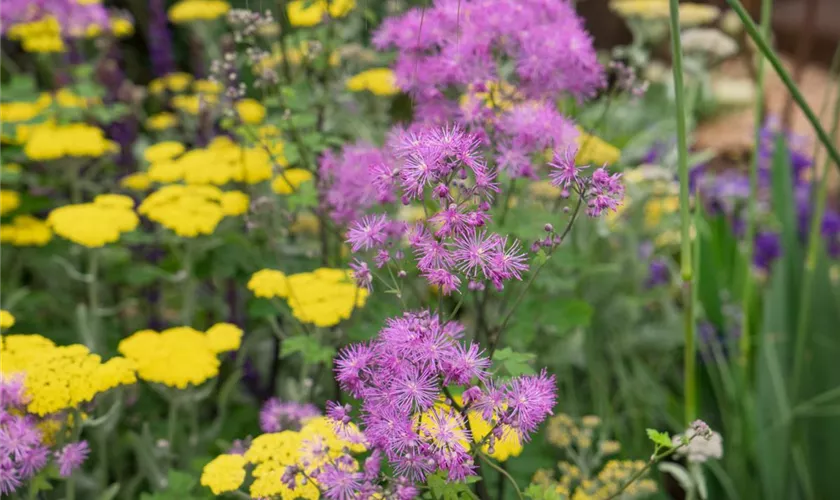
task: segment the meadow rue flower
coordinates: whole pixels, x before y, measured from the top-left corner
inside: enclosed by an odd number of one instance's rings
[[[369,208],[378,203],[390,203],[396,201],[394,194],[395,171],[386,163],[386,157],[381,150],[368,144],[356,143],[344,146],[338,154],[328,151],[323,154],[319,160],[318,168],[322,186],[325,192],[325,203],[332,219],[339,224],[344,224],[357,219]]]
[[[264,106],[255,99],[247,98],[236,101],[234,106],[239,117],[244,123],[255,125],[261,123],[264,119],[266,115],[266,110]]]
[[[179,24],[197,21],[207,21],[220,18],[230,10],[230,4],[222,0],[180,0],[169,8],[168,13],[168,17],[173,24]]]
[[[164,141],[150,146],[145,149],[143,155],[144,159],[150,163],[154,163],[172,159],[180,155],[185,151],[185,147],[182,143],[175,141]]]
[[[355,6],[355,0],[293,0],[287,3],[287,13],[289,21],[292,26],[303,27],[309,27],[319,24],[325,17],[338,18],[345,17]]]
[[[298,168],[293,168],[284,170],[275,177],[271,183],[271,188],[275,193],[284,195],[291,194],[297,190],[304,182],[312,181],[314,177],[310,171]]]
[[[376,95],[385,96],[394,95],[400,91],[395,84],[394,74],[392,70],[388,68],[372,68],[364,71],[350,78],[346,83],[346,88],[352,92],[368,91]]]
[[[127,196],[117,195],[100,195],[91,203],[67,205],[52,210],[47,218],[47,223],[56,234],[73,242],[91,248],[99,247],[118,241],[122,234],[133,230],[137,227],[139,220],[133,209],[133,200]]]
[[[393,66],[397,86],[409,93],[418,101],[418,116],[421,121],[445,121],[460,112],[458,103],[449,101],[443,91],[457,86],[464,90],[477,82],[502,81],[501,68],[511,68],[515,80],[507,78],[522,96],[539,100],[546,97],[553,99],[563,92],[583,98],[591,95],[604,84],[604,76],[590,38],[570,2],[534,0],[513,3],[502,0],[471,0],[456,8],[444,0],[429,7],[413,9],[402,15],[387,18],[375,34],[374,43],[379,49],[397,48],[397,59]]]
[[[56,452],[56,459],[59,469],[59,475],[64,478],[70,477],[76,469],[78,469],[86,459],[89,453],[89,447],[85,440],[65,445],[60,451]]]
[[[217,324],[204,333],[189,327],[177,327],[158,332],[151,330],[142,330],[121,341],[118,347],[119,352],[136,364],[138,377],[143,380],[181,389],[185,389],[190,385],[197,386],[218,375],[220,363],[218,357],[220,353],[238,350],[241,343],[242,330],[230,324]]]
[[[249,281],[248,286],[258,297],[270,298],[277,297],[286,299],[294,317],[300,321],[322,327],[334,326],[343,320],[348,319],[354,310],[365,305],[369,293],[367,289],[358,287],[354,281],[350,270],[326,268],[319,268],[312,272],[300,273],[287,276],[280,271],[270,270],[262,270],[254,274]]]
[[[51,341],[39,335],[7,335],[4,339],[0,351],[3,361],[0,371],[5,375],[22,373],[27,403],[26,408],[28,412],[41,416],[75,408],[79,405],[91,401],[98,394],[122,385],[133,384],[136,380],[133,364],[125,358],[115,357],[103,363],[99,355],[93,354],[84,346],[76,344],[67,346],[57,346]]]
[[[5,329],[12,327],[15,323],[15,318],[9,311],[5,310],[0,310],[0,328]]]
[[[401,317],[391,318],[373,341],[367,344],[354,344],[344,349],[336,360],[336,379],[344,389],[362,401],[362,431],[372,447],[381,451],[390,462],[396,474],[412,481],[422,481],[437,469],[446,472],[450,480],[458,481],[474,473],[475,465],[469,446],[474,438],[461,413],[439,403],[443,398],[439,388],[447,383],[470,384],[477,381],[485,387],[470,391],[470,408],[488,424],[488,451],[492,453],[497,439],[504,438],[506,432],[514,433],[518,440],[525,441],[551,411],[555,401],[555,379],[545,374],[517,377],[500,386],[489,382],[489,361],[477,347],[468,347],[460,341],[464,328],[456,322],[444,322],[427,311],[406,313]],[[339,429],[346,425],[346,412],[332,404],[330,413]]]
[[[4,190],[0,190],[0,215],[5,215],[17,209],[20,205],[20,196],[18,192],[2,189]]]
[[[260,411],[259,420],[262,432],[269,433],[279,432],[285,430],[299,430],[305,423],[314,418],[320,416],[320,411],[314,405],[307,403],[288,402],[282,401],[276,398],[270,398],[263,406]]]
[[[24,145],[23,151],[29,159],[37,161],[53,160],[65,157],[99,157],[118,151],[118,146],[106,138],[103,130],[86,124],[82,123],[62,125],[47,122],[34,127]]]
[[[177,125],[178,121],[177,117],[173,113],[165,112],[161,112],[151,116],[146,120],[145,124],[148,129],[156,131],[160,131],[169,129]]]
[[[52,231],[47,223],[34,217],[27,215],[21,215],[13,218],[11,224],[0,224],[0,242],[12,244],[14,246],[44,246],[52,239]]]

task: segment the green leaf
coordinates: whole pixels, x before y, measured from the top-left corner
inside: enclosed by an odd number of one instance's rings
[[[476,482],[481,478],[472,477],[477,479],[467,478],[467,482],[449,482],[443,472],[441,471],[427,478],[427,484],[434,499],[439,500],[454,500],[473,499],[477,498],[467,485]]]
[[[307,364],[325,363],[331,360],[335,353],[335,349],[330,346],[325,346],[319,343],[315,338],[309,336],[301,335],[284,340],[282,346],[282,357],[286,357],[299,352]]]
[[[561,303],[556,313],[551,315],[557,319],[553,324],[563,333],[574,328],[581,327],[587,327],[590,325],[593,313],[593,307],[588,303],[581,300],[572,300]]]
[[[197,479],[190,474],[176,470],[170,468],[168,475],[168,483],[167,492],[172,493],[188,493],[197,485]]]
[[[126,283],[135,286],[142,287],[153,283],[167,276],[168,274],[156,266],[145,263],[137,263],[127,267],[124,271],[124,278]]]
[[[540,248],[535,258],[535,261],[538,267],[546,263],[548,259],[548,255],[543,248]]]
[[[503,368],[509,375],[513,377],[525,374],[531,374],[536,373],[534,369],[529,363],[536,359],[536,354],[515,352],[508,347],[495,351],[494,359],[494,363],[497,364],[497,368]]]
[[[287,200],[290,210],[297,211],[302,209],[313,208],[318,205],[317,192],[313,182],[308,181],[299,185],[297,189],[291,194],[287,196]]]
[[[646,431],[648,438],[652,441],[659,447],[668,448],[672,448],[673,444],[671,438],[667,432],[659,431],[649,428]]]
[[[247,307],[248,315],[255,318],[260,318],[276,316],[278,315],[278,310],[275,304],[271,300],[263,298],[252,298],[249,302]]]

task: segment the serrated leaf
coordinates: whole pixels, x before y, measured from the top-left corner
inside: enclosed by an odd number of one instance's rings
[[[668,448],[672,448],[673,444],[670,436],[667,432],[659,431],[652,429],[648,428],[646,431],[648,437],[652,441],[657,445],[661,447]]]
[[[513,377],[526,374],[531,374],[536,373],[534,369],[529,363],[536,359],[536,354],[515,352],[511,348],[507,347],[495,352],[494,359],[494,363],[496,363],[498,368],[504,369],[507,374]]]

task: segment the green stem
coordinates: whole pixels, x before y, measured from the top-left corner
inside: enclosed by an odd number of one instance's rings
[[[825,214],[829,184],[828,180],[830,159],[826,158],[816,194],[816,200],[813,214],[810,223],[810,228],[805,265],[805,273],[799,309],[798,323],[796,333],[793,376],[791,389],[792,401],[796,402],[802,374],[805,355],[805,348],[809,337],[808,333],[813,284],[819,251],[823,244],[821,237],[822,220]],[[835,98],[831,130],[832,136],[836,136],[840,120],[840,78],[838,78],[838,94]],[[834,57],[836,64],[840,59],[840,49]]]
[[[505,470],[486,457],[484,454],[479,452],[478,457],[499,473],[507,478],[513,486],[518,496],[519,500],[524,500],[522,493],[517,484],[514,478]]]
[[[95,249],[91,249],[88,253],[89,259],[89,265],[86,280],[88,300],[88,333],[90,337],[91,346],[92,350],[96,350],[99,343],[99,318],[100,310],[99,297],[98,270],[99,252]]]
[[[192,240],[186,240],[185,245],[182,267],[184,274],[184,281],[181,317],[183,326],[191,326],[194,318],[196,304],[197,282],[193,276],[194,266],[194,249]]]
[[[754,325],[751,324],[752,317],[751,306],[754,288],[753,265],[755,246],[755,237],[757,229],[758,168],[759,158],[758,150],[761,139],[761,125],[763,121],[764,106],[765,58],[760,56],[758,63],[756,82],[754,151],[749,173],[749,180],[750,194],[748,200],[748,214],[745,241],[745,273],[743,286],[742,309],[743,321],[742,334],[739,340],[740,361],[743,379],[746,383],[749,379],[751,371],[750,366]],[[761,11],[761,31],[764,37],[769,37],[772,5],[772,0],[762,0]]]
[[[178,419],[179,401],[174,398],[169,400],[168,426],[167,433],[167,441],[169,446],[170,458],[170,463],[174,465],[177,455],[175,447],[175,442],[178,423]]]
[[[807,103],[804,97],[791,77],[760,32],[739,0],[727,0],[727,4],[732,8],[741,20],[747,33],[757,46],[759,50],[770,63],[804,114],[816,133],[820,141],[825,147],[830,158],[840,169],[840,155],[832,139],[821,125],[819,119]]]
[[[696,375],[695,364],[694,297],[692,283],[693,275],[690,232],[691,226],[688,173],[688,156],[682,54],[679,17],[679,0],[669,0],[670,12],[670,27],[672,44],[673,74],[675,89],[676,117],[678,149],[678,167],[680,186],[681,254],[681,275],[683,283],[684,308],[685,362],[684,386],[685,404],[685,418],[687,424],[696,418]]]

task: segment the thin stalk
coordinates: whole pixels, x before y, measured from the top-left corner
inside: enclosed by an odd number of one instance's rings
[[[751,322],[752,317],[750,313],[754,286],[752,262],[754,258],[755,244],[755,237],[757,229],[758,166],[759,158],[758,150],[761,139],[761,125],[763,121],[764,109],[765,57],[759,57],[756,84],[754,152],[749,172],[749,182],[750,194],[748,200],[748,216],[745,240],[745,272],[742,308],[743,320],[742,334],[739,340],[740,362],[745,382],[749,380],[752,345]],[[762,0],[761,11],[761,31],[763,36],[769,37],[772,4],[773,0]]]
[[[684,380],[685,413],[686,425],[696,418],[696,387],[695,350],[694,299],[692,282],[693,276],[690,233],[691,224],[688,171],[688,158],[682,54],[679,17],[679,0],[669,0],[670,12],[670,24],[675,92],[678,156],[678,168],[680,187],[681,253],[681,273],[684,302],[685,367]]]
[[[831,138],[821,125],[819,119],[810,107],[796,85],[792,78],[760,32],[739,0],[727,0],[727,4],[732,8],[741,20],[747,33],[756,44],[759,50],[770,63],[808,120],[833,162],[840,168],[840,153]]]
[[[181,317],[183,326],[191,326],[192,324],[196,306],[197,282],[193,275],[194,267],[194,249],[192,240],[185,241],[185,248],[182,269],[185,274],[183,292]]]
[[[809,337],[808,332],[813,283],[820,246],[824,244],[821,237],[822,222],[826,208],[828,189],[828,176],[831,159],[826,157],[823,167],[823,171],[817,187],[815,207],[811,218],[802,293],[800,300],[798,322],[796,333],[793,376],[791,389],[792,401],[796,402],[802,374],[806,344]],[[836,136],[840,122],[840,78],[838,78],[838,91],[835,99],[831,129],[832,136]],[[836,63],[838,57],[834,57]]]
[[[175,398],[169,400],[168,424],[167,435],[167,441],[169,446],[170,460],[174,466],[176,458],[175,442],[178,423],[178,419],[179,401]]]
[[[93,350],[97,350],[99,346],[99,313],[100,309],[99,298],[98,271],[98,261],[99,257],[97,249],[91,249],[88,253],[89,260],[86,280],[86,284],[88,299],[88,305],[87,324],[90,346]]]
[[[519,500],[524,500],[524,497],[515,480],[506,470],[499,466],[494,463],[482,453],[478,452],[478,457],[501,475],[507,478],[513,486]]]

